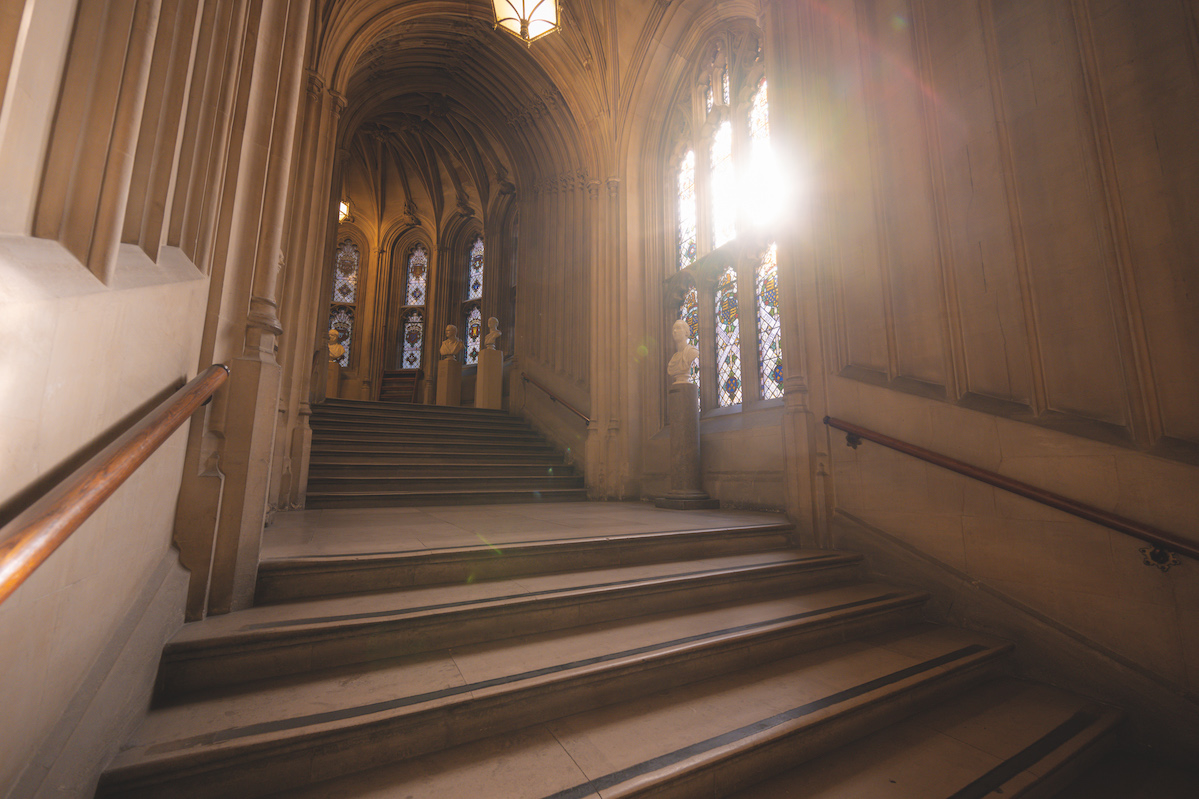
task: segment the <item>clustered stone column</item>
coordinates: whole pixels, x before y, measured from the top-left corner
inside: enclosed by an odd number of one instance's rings
[[[689,325],[684,320],[677,320],[672,327],[672,334],[677,350],[668,363],[667,372],[673,380],[668,392],[668,412],[670,428],[671,468],[671,492],[654,502],[657,507],[683,510],[719,508],[719,500],[710,498],[702,489],[699,426],[698,388],[689,378],[691,366],[698,358],[698,349],[689,343]]]

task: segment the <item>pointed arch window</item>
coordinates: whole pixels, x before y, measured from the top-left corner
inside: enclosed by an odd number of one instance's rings
[[[411,370],[421,368],[424,337],[424,315],[421,310],[414,309],[407,312],[404,317],[403,328],[401,368]]]
[[[679,319],[687,322],[689,329],[688,342],[699,350],[699,302],[697,290],[693,285],[684,296],[679,312]],[[699,359],[690,366],[689,380],[698,387],[700,386],[700,378]]]
[[[783,385],[781,334],[777,280],[777,244],[771,244],[757,270],[756,288],[757,302],[757,325],[759,356],[759,372],[761,395],[764,400],[783,396]]]
[[[396,368],[403,370],[416,370],[422,367],[425,342],[425,309],[429,276],[429,253],[425,244],[418,242],[410,247],[405,254],[397,248],[395,261],[404,264],[403,305],[399,312],[399,330],[396,351]]]
[[[733,156],[733,138],[731,121],[726,120],[718,126],[711,147],[711,168],[710,191],[712,201],[713,247],[719,247],[736,237],[736,195]]]
[[[715,37],[694,66],[690,103],[680,114],[684,120],[698,120],[687,140],[675,143],[672,153],[685,153],[669,170],[677,177],[672,199],[677,236],[673,255],[678,270],[686,270],[710,252],[727,244],[722,261],[735,261],[712,282],[711,273],[694,275],[698,291],[692,287],[680,305],[677,318],[687,318],[692,308],[706,331],[710,323],[714,339],[699,349],[708,380],[715,382],[700,396],[707,409],[777,399],[783,396],[782,322],[778,247],[771,243],[763,253],[758,248],[779,205],[779,169],[771,150],[768,96],[760,38],[755,31],[733,28]],[[740,300],[747,311],[743,320],[740,314]]]
[[[739,322],[736,272],[730,266],[721,276],[717,284],[715,305],[716,317],[718,402],[721,407],[742,403],[742,384],[740,326]]]
[[[697,252],[697,213],[695,171],[695,150],[688,150],[680,162],[678,177],[678,268],[684,268],[695,260]]]
[[[482,327],[481,301],[483,294],[483,278],[485,249],[482,237],[478,235],[471,247],[468,256],[465,300],[463,307],[465,350],[465,364],[477,364],[481,345]]]
[[[481,299],[483,292],[484,246],[482,237],[477,237],[470,251],[467,300]]]
[[[329,329],[336,329],[340,331],[339,343],[344,347],[344,355],[337,362],[344,367],[349,365],[352,351],[358,282],[360,269],[360,255],[358,247],[352,241],[347,239],[340,244],[335,252],[333,283],[330,310]]]
[[[466,348],[466,364],[477,364],[481,343],[481,335],[482,321],[481,310],[477,304],[473,304],[469,309],[467,316],[465,350]]]
[[[417,244],[412,250],[408,259],[405,304],[409,306],[424,306],[426,302],[426,295],[428,268],[428,254],[423,244]]]

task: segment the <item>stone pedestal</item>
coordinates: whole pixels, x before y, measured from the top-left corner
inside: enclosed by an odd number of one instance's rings
[[[475,395],[475,408],[500,409],[502,404],[502,389],[503,353],[498,350],[484,348],[479,354]]]
[[[436,389],[436,404],[447,406],[461,406],[461,385],[462,365],[457,359],[443,359],[438,362],[438,369]]]
[[[671,385],[668,394],[668,415],[670,426],[671,470],[671,491],[664,497],[655,501],[656,507],[682,510],[719,508],[719,501],[711,498],[702,490],[701,476],[698,397],[698,387],[691,383],[676,383]]]
[[[341,378],[341,366],[335,361],[329,361],[328,365],[326,391],[325,393],[327,398],[338,398]]]

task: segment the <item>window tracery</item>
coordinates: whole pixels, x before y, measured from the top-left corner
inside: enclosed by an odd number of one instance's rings
[[[690,270],[698,259],[707,277],[698,273],[679,306],[677,318],[688,320],[692,330],[692,343],[698,347],[700,323],[711,324],[715,339],[701,348],[701,361],[715,364],[707,379],[716,381],[700,402],[711,407],[733,406],[746,401],[776,400],[783,396],[782,328],[777,245],[770,244],[763,253],[760,236],[774,213],[769,182],[779,180],[770,145],[769,104],[760,37],[749,25],[736,25],[715,37],[703,51],[695,67],[690,99],[678,110],[672,159],[676,270]],[[713,279],[704,255],[731,242],[733,247],[723,250],[734,263]],[[739,307],[739,286],[746,290],[744,326]],[[699,385],[700,369],[695,368],[691,379]]]
[[[344,354],[337,362],[344,367],[349,366],[351,355],[357,291],[360,268],[360,250],[352,240],[346,239],[340,244],[335,252],[329,323],[329,329],[337,329],[340,333],[339,342],[344,348]]]
[[[716,316],[718,404],[723,407],[742,402],[740,339],[740,326],[738,312],[736,272],[730,267],[720,277],[716,291],[715,308]]]
[[[465,301],[463,307],[465,339],[465,364],[477,364],[481,347],[482,327],[481,301],[483,294],[483,275],[485,250],[482,236],[477,236],[470,249],[468,256]]]

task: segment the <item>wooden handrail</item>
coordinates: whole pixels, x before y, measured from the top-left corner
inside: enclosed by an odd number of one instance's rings
[[[847,433],[847,443],[856,449],[854,437],[870,441],[1057,509],[1146,542],[1161,550],[1180,554],[1199,560],[1199,546],[1165,531],[1100,509],[1066,497],[888,436],[837,418],[826,416],[823,421],[827,425]]]
[[[210,367],[155,408],[115,441],[89,460],[0,530],[0,604],[6,599],[143,463],[197,410],[206,402],[228,377],[228,367],[218,364]]]
[[[543,385],[527,375],[527,373],[521,372],[521,378],[523,382],[532,384],[546,394],[554,402],[561,405],[588,423],[592,421],[590,418],[560,398]]]

